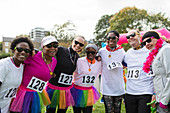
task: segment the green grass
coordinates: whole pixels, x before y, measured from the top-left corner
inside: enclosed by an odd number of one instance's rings
[[[97,103],[93,105],[94,110],[93,111],[92,113],[105,113],[105,108],[103,103],[100,103],[100,99],[96,102]],[[121,109],[121,113],[126,113],[125,109],[125,105],[122,103]],[[67,113],[74,113],[72,107],[69,107],[67,111]]]
[[[92,113],[105,113],[105,110],[104,103],[100,103],[100,101],[101,97],[93,106],[94,109]],[[126,113],[125,109],[125,105],[122,103],[121,109],[121,113]],[[70,107],[68,108],[66,113],[74,113],[72,107]],[[42,113],[45,113],[45,109],[43,110],[44,112]],[[57,113],[57,112],[56,111],[56,113]]]

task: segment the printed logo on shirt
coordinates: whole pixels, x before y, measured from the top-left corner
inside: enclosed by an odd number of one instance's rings
[[[141,70],[135,69],[131,70],[128,70],[127,77],[126,75],[127,79],[139,79],[140,71]]]
[[[4,99],[8,99],[11,98],[16,97],[17,89],[19,88],[9,88],[6,92],[4,96]]]
[[[35,77],[32,77],[32,78],[29,83],[27,87],[28,88],[41,93],[45,87],[46,83],[46,82],[42,80]]]
[[[94,85],[95,80],[95,76],[93,75],[84,75],[82,80],[82,84],[85,84]]]
[[[123,67],[122,64],[123,63],[117,62],[113,62],[107,65],[108,70],[110,70],[114,69],[118,67]]]
[[[66,85],[72,85],[73,77],[73,75],[69,75],[64,73],[62,73],[61,72],[60,77],[58,81],[58,83]]]

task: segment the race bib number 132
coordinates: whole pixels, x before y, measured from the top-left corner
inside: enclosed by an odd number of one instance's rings
[[[46,82],[42,80],[35,77],[32,77],[32,78],[29,83],[27,87],[28,88],[41,93],[45,87],[46,83]]]

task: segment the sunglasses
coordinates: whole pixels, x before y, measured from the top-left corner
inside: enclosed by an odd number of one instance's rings
[[[136,36],[136,33],[135,32],[131,34],[126,36],[127,39],[131,39],[129,38],[132,37]]]
[[[58,44],[49,44],[45,46],[48,48],[53,48],[51,47],[57,48],[58,46]]]
[[[78,44],[82,47],[85,45],[81,43],[75,40],[76,41],[74,41],[77,46]]]
[[[16,51],[20,52],[24,51],[26,53],[30,53],[31,51],[31,49],[26,49],[18,47],[15,47],[14,50],[18,50]]]
[[[142,42],[142,45],[145,46],[147,41],[148,44],[149,43],[152,41],[151,38],[148,38],[146,41]]]
[[[110,40],[111,39],[115,40],[116,38],[116,36],[112,36],[114,37],[108,37],[105,39]]]
[[[87,54],[91,54],[90,53],[94,55],[95,54],[97,53],[93,51],[86,51]]]

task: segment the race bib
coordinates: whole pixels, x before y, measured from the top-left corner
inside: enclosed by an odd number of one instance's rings
[[[28,88],[41,93],[45,87],[46,83],[46,82],[42,80],[35,77],[32,77],[32,78],[29,83],[27,87]]]
[[[128,70],[127,77],[126,75],[127,79],[139,79],[140,71],[141,70],[135,69],[137,70],[134,69],[132,70]]]
[[[61,72],[60,77],[58,81],[58,83],[66,85],[72,85],[73,77],[73,75],[70,75],[62,73]]]
[[[122,64],[123,63],[117,62],[113,62],[107,65],[108,70],[111,70],[118,67],[123,67]]]
[[[82,84],[94,85],[95,80],[95,76],[91,75],[84,75],[82,80]]]
[[[153,74],[153,71],[148,71],[150,72],[146,75],[151,77],[156,75]]]
[[[4,99],[8,99],[11,98],[16,97],[17,89],[19,88],[11,88],[7,90],[4,96]]]

